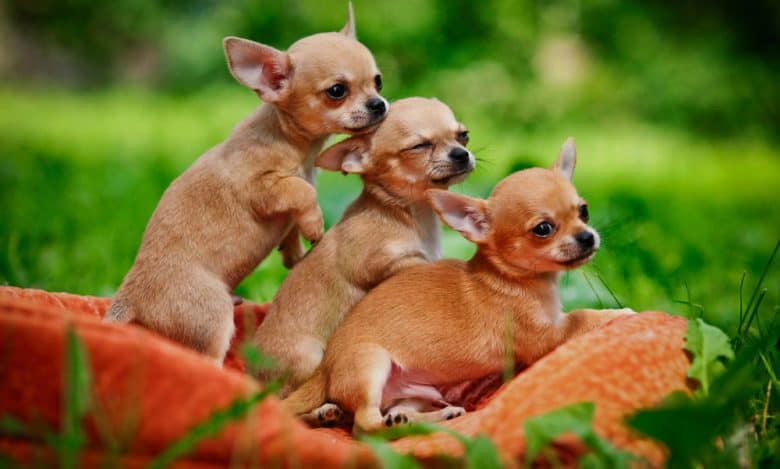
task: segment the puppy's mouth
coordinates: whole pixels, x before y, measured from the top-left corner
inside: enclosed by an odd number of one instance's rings
[[[457,172],[443,177],[431,179],[432,183],[436,185],[449,185],[458,183],[463,181],[466,177],[474,168],[468,168]]]
[[[593,250],[587,251],[574,258],[564,261],[558,261],[559,264],[570,268],[578,266],[586,263],[595,255],[596,251],[594,248]]]
[[[372,122],[364,126],[354,127],[344,127],[348,132],[354,134],[359,134],[368,133],[373,131],[386,119],[387,112]]]

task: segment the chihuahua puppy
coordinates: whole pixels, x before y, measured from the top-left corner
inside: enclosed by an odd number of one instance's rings
[[[392,103],[388,116],[373,134],[356,136],[333,145],[318,157],[316,164],[320,168],[360,174],[364,185],[362,193],[347,209],[343,217],[289,274],[277,293],[266,317],[257,330],[255,342],[264,353],[276,359],[279,368],[264,373],[265,380],[285,374],[288,379],[283,395],[310,377],[321,361],[328,339],[340,322],[367,292],[385,279],[406,268],[441,258],[439,221],[426,197],[426,190],[434,188],[445,188],[463,180],[475,167],[475,159],[466,148],[468,132],[446,105],[435,99],[408,98]]]
[[[380,96],[381,76],[370,51],[356,40],[351,4],[348,23],[340,33],[320,33],[299,40],[285,52],[247,40],[228,36],[223,42],[230,71],[237,80],[257,93],[265,103],[235,128],[229,139],[206,152],[166,190],[148,224],[135,262],[124,280],[105,319],[109,321],[138,323],[222,362],[234,331],[232,290],[278,245],[285,265],[290,267],[305,254],[300,235],[314,243],[322,237],[323,222],[313,183],[313,163],[327,137],[335,133],[359,133],[372,130],[386,116],[387,102]]]
[[[560,273],[588,262],[599,247],[599,236],[588,224],[587,206],[570,182],[575,164],[574,141],[568,140],[552,170],[533,168],[510,175],[497,185],[487,201],[439,190],[429,190],[430,202],[445,223],[479,246],[475,256],[467,262],[447,260],[408,269],[385,281],[365,297],[332,335],[322,362],[312,378],[282,402],[296,414],[305,414],[328,400],[355,414],[355,431],[372,431],[406,422],[440,421],[461,415],[464,410],[444,402],[439,386],[473,379],[501,371],[508,353],[519,363],[530,364],[570,338],[594,328],[631,310],[581,310],[562,314],[558,286]]]

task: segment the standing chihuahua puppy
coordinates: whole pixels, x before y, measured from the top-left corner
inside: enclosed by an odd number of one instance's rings
[[[303,254],[300,235],[311,241],[319,241],[324,227],[313,184],[313,163],[326,137],[334,133],[357,133],[368,131],[386,116],[386,102],[379,94],[382,79],[370,51],[356,40],[351,5],[349,19],[341,33],[321,33],[298,40],[285,52],[244,39],[229,37],[224,42],[229,67],[236,80],[253,90],[266,102],[239,125],[228,139],[202,156],[166,190],[146,229],[135,263],[125,278],[106,317],[109,322],[136,322],[222,362],[234,331],[231,292],[276,246],[280,247],[285,265],[292,266]]]
[[[296,414],[305,414],[329,399],[355,414],[355,430],[371,431],[409,421],[435,421],[462,415],[463,409],[445,403],[437,386],[478,378],[501,370],[508,352],[520,363],[531,364],[566,340],[594,328],[631,310],[580,310],[563,315],[558,292],[559,273],[587,262],[600,246],[597,233],[587,225],[587,207],[570,182],[575,163],[574,143],[568,140],[552,170],[536,168],[514,173],[497,185],[487,202],[440,190],[429,191],[430,200],[443,221],[479,246],[476,255],[468,262],[448,260],[408,269],[382,283],[360,302],[332,336],[318,372],[283,402]]]
[[[444,188],[463,180],[474,167],[474,158],[465,147],[469,135],[447,106],[435,99],[409,98],[393,103],[387,118],[372,135],[355,136],[331,147],[318,157],[316,164],[321,168],[360,174],[364,184],[363,192],[348,208],[340,222],[328,231],[317,246],[292,270],[278,292],[265,319],[256,333],[255,341],[264,352],[277,360],[279,368],[264,375],[266,379],[283,374],[289,375],[288,388],[294,388],[310,377],[320,362],[330,335],[343,318],[366,293],[388,277],[405,268],[440,259],[439,222],[425,195],[427,189]]]

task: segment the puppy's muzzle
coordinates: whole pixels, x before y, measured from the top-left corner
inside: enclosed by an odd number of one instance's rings
[[[596,240],[594,235],[591,231],[585,230],[576,234],[574,237],[580,247],[584,251],[589,251],[593,249],[595,245]]]
[[[464,169],[469,168],[470,164],[470,153],[466,150],[462,148],[454,148],[449,152],[448,156],[451,161],[456,169],[460,170]]]
[[[466,150],[459,147],[451,149],[447,156],[449,161],[448,168],[448,174],[435,177],[431,180],[436,184],[448,184],[462,181],[475,167],[474,161],[470,153]]]
[[[366,111],[358,111],[357,116],[367,124],[357,127],[348,127],[349,130],[355,133],[360,133],[372,131],[385,119],[388,113],[388,106],[386,101],[377,95],[368,99],[364,105]]]
[[[381,98],[377,97],[371,97],[366,103],[366,107],[370,113],[373,121],[380,117],[383,117],[387,111],[387,105],[385,101]]]

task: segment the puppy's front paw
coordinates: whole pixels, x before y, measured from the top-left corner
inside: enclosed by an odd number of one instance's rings
[[[305,249],[302,243],[298,238],[294,242],[288,243],[280,247],[282,257],[282,261],[285,268],[290,269],[302,259],[305,254]]]
[[[409,419],[405,412],[397,410],[390,410],[383,419],[385,427],[390,427],[396,426],[408,423]]]
[[[312,243],[316,243],[322,238],[324,231],[324,223],[322,213],[318,206],[316,210],[312,210],[309,214],[299,220],[299,229],[303,237]]]
[[[460,407],[450,406],[442,410],[444,411],[444,416],[445,420],[450,420],[456,418],[465,414],[466,412],[464,408]]]

